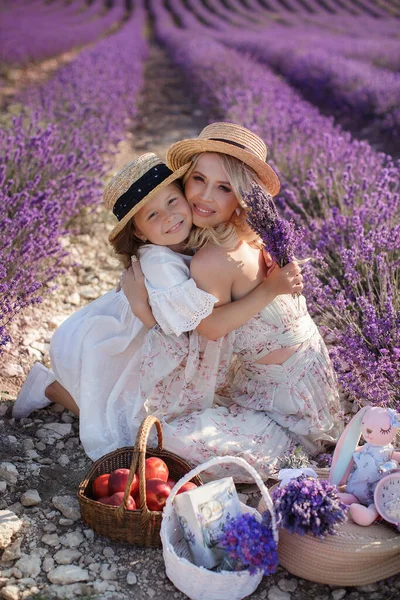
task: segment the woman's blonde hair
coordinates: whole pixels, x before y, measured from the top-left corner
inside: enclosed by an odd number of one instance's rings
[[[243,207],[245,203],[242,192],[247,192],[251,190],[251,184],[255,181],[265,189],[265,188],[253,169],[236,158],[223,154],[216,154],[221,161],[229,182],[241,208],[239,216],[234,212],[229,222],[223,223],[211,228],[193,228],[186,245],[188,248],[197,250],[209,243],[215,244],[227,249],[231,249],[237,246],[241,240],[261,248],[262,244],[258,235],[252,230],[247,222],[247,211]],[[183,184],[184,186],[195,168],[199,159],[204,153],[200,153],[193,156],[191,161],[191,165],[183,178]]]

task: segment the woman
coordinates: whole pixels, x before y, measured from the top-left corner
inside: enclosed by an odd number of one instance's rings
[[[241,454],[265,475],[278,467],[282,451],[276,445],[279,439],[293,434],[312,453],[316,453],[323,442],[335,442],[341,430],[338,415],[340,408],[336,381],[325,345],[307,310],[304,297],[297,299],[288,294],[279,296],[262,311],[236,330],[234,346],[235,358],[231,371],[229,397],[216,402],[226,406],[216,406],[168,420],[168,407],[163,406],[165,447],[200,463],[214,454]],[[265,266],[257,237],[246,224],[246,209],[241,190],[248,192],[253,181],[262,185],[266,192],[277,193],[280,182],[266,162],[266,147],[260,138],[248,130],[233,124],[215,123],[203,129],[198,139],[178,142],[169,149],[167,159],[171,168],[176,169],[191,159],[192,163],[183,180],[186,197],[192,208],[194,224],[199,228],[192,234],[191,245],[198,250],[191,262],[191,274],[199,288],[218,298],[216,306],[236,301],[252,291],[265,278]],[[249,421],[257,414],[263,426],[262,444],[256,449],[251,443],[253,432]],[[218,337],[218,328],[210,328],[207,322],[198,326],[199,332],[211,339]],[[151,400],[146,403],[153,413],[162,402],[162,394],[155,389]],[[146,310],[144,306],[132,309],[144,315]],[[152,365],[154,356],[150,355],[147,360]],[[269,427],[265,428],[267,418],[271,419]],[[237,441],[233,432],[239,436]]]

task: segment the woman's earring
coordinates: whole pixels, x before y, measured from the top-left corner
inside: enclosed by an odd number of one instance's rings
[[[239,207],[238,206],[235,210],[236,215],[239,216],[240,216],[241,212],[241,208]]]

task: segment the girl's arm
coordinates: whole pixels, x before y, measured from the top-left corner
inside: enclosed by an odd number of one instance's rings
[[[283,294],[293,294],[302,291],[303,287],[301,270],[296,261],[279,268],[276,264],[268,273],[268,277],[252,291],[239,300],[231,302],[231,292],[237,271],[237,265],[227,257],[225,253],[215,252],[210,247],[210,252],[204,251],[195,255],[191,264],[191,274],[199,288],[217,297],[219,301],[210,315],[202,320],[196,329],[199,333],[209,339],[217,339],[240,327],[274,300],[276,296]]]
[[[225,257],[218,259],[213,257],[213,269],[209,268],[209,260],[192,260],[194,278],[199,287],[219,298],[218,304],[209,316],[204,318],[197,327],[198,332],[209,339],[218,339],[242,325],[254,316],[268,304],[274,300],[277,295],[301,292],[303,287],[300,269],[296,263],[290,263],[281,269],[276,265],[269,270],[267,279],[253,290],[246,296],[231,303],[231,290],[236,270],[232,263],[227,261]],[[122,286],[125,294],[129,301],[132,311],[142,322],[149,329],[157,324],[148,301],[148,295],[144,283],[144,278],[140,265],[137,261],[126,272]]]

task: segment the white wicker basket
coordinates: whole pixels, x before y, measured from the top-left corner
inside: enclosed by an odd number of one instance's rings
[[[273,506],[269,493],[258,473],[243,458],[227,456],[214,458],[195,468],[179,480],[171,492],[164,507],[161,528],[161,539],[163,547],[163,554],[167,575],[174,585],[192,600],[227,600],[240,600],[249,595],[256,589],[264,574],[260,571],[253,575],[249,571],[215,572],[193,564],[178,520],[172,503],[176,494],[180,487],[202,471],[216,465],[227,463],[234,463],[241,466],[251,474],[259,488],[266,505],[271,513],[271,517],[274,540],[278,543],[278,534]],[[240,503],[241,511],[259,515],[257,510]]]

